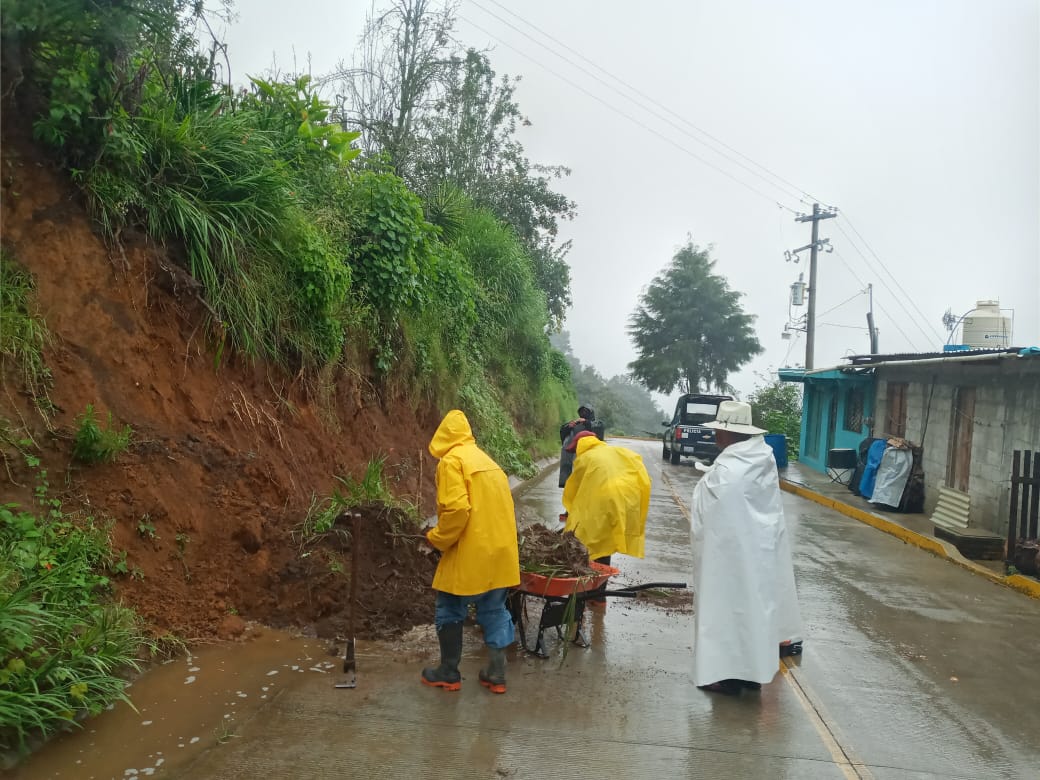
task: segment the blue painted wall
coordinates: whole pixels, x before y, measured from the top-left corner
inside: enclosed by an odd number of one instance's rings
[[[870,435],[869,421],[874,417],[874,382],[872,374],[848,374],[835,370],[801,376],[804,387],[799,462],[826,474],[827,450],[839,448],[856,449],[862,441]]]

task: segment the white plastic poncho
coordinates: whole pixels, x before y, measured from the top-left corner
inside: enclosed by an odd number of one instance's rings
[[[782,641],[802,639],[802,627],[795,587],[792,559],[780,494],[776,464],[770,447],[758,436],[726,447],[694,489],[691,527],[693,547],[695,606],[695,684],[706,685],[729,678],[768,684],[779,669],[779,646]]]

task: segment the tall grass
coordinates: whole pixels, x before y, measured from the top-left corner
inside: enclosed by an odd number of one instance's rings
[[[360,479],[349,475],[335,477],[337,485],[328,497],[313,496],[306,518],[296,534],[304,544],[323,534],[330,532],[343,512],[356,507],[373,505],[400,510],[411,519],[418,520],[419,508],[408,500],[394,495],[384,472],[386,456],[371,458],[366,464]]]
[[[467,415],[478,443],[506,472],[525,478],[532,476],[536,473],[531,455],[524,446],[511,418],[502,405],[495,390],[478,373],[473,373],[459,391],[460,407]]]
[[[23,387],[36,401],[38,407],[45,410],[49,408],[47,392],[51,382],[51,374],[44,361],[43,352],[51,338],[43,318],[35,311],[33,303],[35,290],[32,277],[17,265],[7,251],[0,247],[0,382],[10,370],[19,378]]]
[[[190,273],[202,283],[207,298],[232,346],[248,355],[318,366],[338,356],[344,335],[341,317],[350,283],[349,267],[334,252],[326,236],[311,224],[296,198],[292,169],[279,159],[276,133],[260,129],[250,111],[215,110],[209,105],[179,115],[175,102],[133,119],[122,117],[107,138],[94,166],[81,177],[96,218],[108,235],[115,237],[124,226],[140,222],[155,240],[183,244]]]
[[[97,714],[115,700],[127,701],[125,672],[138,669],[137,650],[145,640],[132,610],[107,602],[109,581],[105,572],[115,564],[107,532],[88,519],[73,523],[62,511],[59,500],[46,498],[45,483],[36,491],[42,502],[39,511],[26,511],[14,504],[0,505],[0,749],[26,751],[29,737],[45,737],[78,721],[82,716]]]

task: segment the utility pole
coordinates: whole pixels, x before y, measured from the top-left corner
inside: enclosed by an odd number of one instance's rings
[[[874,323],[873,306],[872,284],[868,283],[867,287],[867,291],[869,298],[869,309],[867,315],[867,320],[870,343],[870,354],[878,354],[878,339],[877,330]]]
[[[838,212],[831,210],[822,210],[819,203],[814,203],[812,215],[799,215],[795,221],[800,222],[812,222],[812,239],[810,244],[798,250],[794,250],[795,253],[807,248],[811,249],[808,294],[809,292],[808,307],[806,321],[806,347],[805,370],[809,371],[814,367],[813,360],[815,336],[815,318],[817,291],[817,256],[820,249],[826,247],[826,251],[834,251],[827,239],[820,241],[819,236],[819,222],[825,219],[836,217]]]

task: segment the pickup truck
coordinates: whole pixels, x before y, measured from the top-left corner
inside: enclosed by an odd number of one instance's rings
[[[663,459],[673,464],[679,464],[682,456],[693,456],[709,463],[713,462],[719,451],[715,441],[714,429],[703,427],[704,423],[714,420],[720,403],[726,400],[734,400],[730,395],[709,395],[693,393],[681,396],[677,402],[673,418],[661,424],[667,427],[663,437]]]

